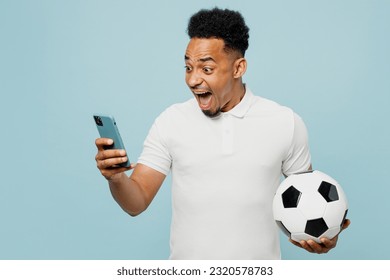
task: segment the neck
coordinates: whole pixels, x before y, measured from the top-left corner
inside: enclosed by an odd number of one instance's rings
[[[228,103],[226,105],[221,111],[224,112],[226,112],[232,109],[238,104],[240,103],[240,102],[243,98],[245,94],[246,90],[245,83],[244,85],[241,81],[234,89],[232,92],[232,97]]]

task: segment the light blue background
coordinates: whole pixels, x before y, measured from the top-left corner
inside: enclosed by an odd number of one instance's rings
[[[187,44],[186,25],[189,17],[200,8],[210,8],[216,5],[241,11],[250,27],[250,45],[247,55],[249,66],[245,80],[255,93],[291,107],[302,116],[308,126],[314,167],[331,175],[339,181],[349,198],[351,226],[341,235],[337,249],[326,255],[309,254],[288,243],[284,237],[282,243],[283,259],[390,259],[389,223],[390,195],[388,170],[390,137],[387,113],[390,101],[390,1],[244,1],[49,1],[0,0],[0,114],[1,118],[0,157],[0,259],[166,259],[169,253],[170,201],[170,178],[164,185],[149,209],[139,217],[132,218],[123,212],[111,197],[106,182],[96,169],[94,140],[98,135],[92,117],[94,112],[106,112],[115,116],[132,161],[137,161],[143,141],[155,117],[170,104],[187,100],[191,95],[184,82],[184,52]]]

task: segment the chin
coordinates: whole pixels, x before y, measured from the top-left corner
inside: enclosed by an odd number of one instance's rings
[[[208,117],[212,118],[216,117],[220,115],[221,111],[222,110],[218,109],[214,111],[210,110],[202,110],[203,113]]]

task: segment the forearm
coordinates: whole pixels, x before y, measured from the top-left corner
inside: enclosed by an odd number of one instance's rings
[[[123,210],[132,216],[136,216],[142,212],[147,208],[148,204],[146,200],[145,195],[140,185],[135,181],[130,178],[124,173],[120,173],[115,179],[108,180],[111,193],[113,197]]]

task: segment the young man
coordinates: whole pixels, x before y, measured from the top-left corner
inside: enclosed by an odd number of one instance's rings
[[[215,8],[211,10],[202,10],[191,17],[188,27],[189,41],[185,54],[186,83],[195,96],[189,101],[171,106],[156,119],[144,143],[144,149],[136,165],[129,168],[116,168],[112,166],[128,160],[123,150],[103,150],[104,146],[113,142],[109,139],[96,139],[98,151],[96,157],[97,165],[102,174],[108,181],[113,196],[120,206],[133,217],[146,209],[158,191],[168,173],[172,171],[172,194],[171,259],[280,259],[279,235],[272,213],[272,199],[281,177],[311,169],[311,163],[306,128],[301,119],[290,109],[254,95],[242,80],[247,67],[245,52],[248,47],[249,30],[239,12]],[[320,253],[327,252],[336,245],[337,237],[331,240],[326,239],[320,244],[311,241],[294,244],[312,252]],[[123,171],[134,169],[129,178]]]

